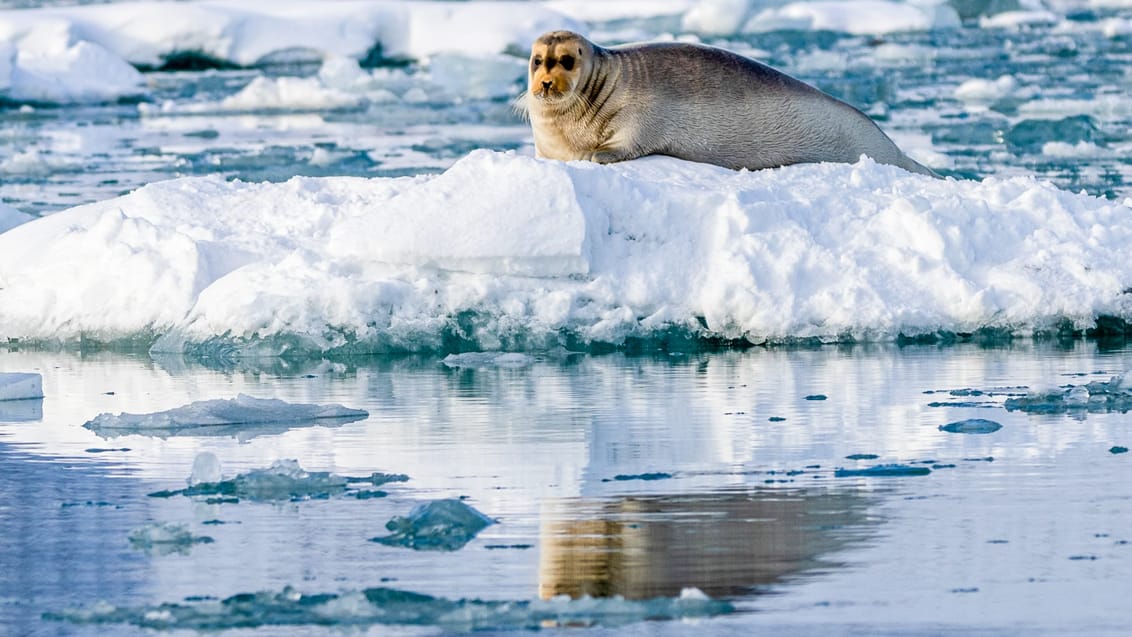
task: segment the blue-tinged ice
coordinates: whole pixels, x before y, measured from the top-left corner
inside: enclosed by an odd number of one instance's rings
[[[128,537],[131,546],[152,554],[165,555],[174,553],[187,554],[195,544],[210,543],[214,541],[211,537],[193,535],[185,525],[168,523],[152,523],[131,532]]]
[[[994,433],[1003,427],[1000,423],[986,419],[974,418],[950,423],[939,426],[939,430],[944,432],[966,434],[987,434]]]
[[[295,459],[282,459],[263,469],[255,469],[231,479],[212,482],[194,482],[194,478],[215,475],[211,467],[203,467],[199,476],[194,461],[194,473],[190,480],[190,486],[179,490],[161,491],[149,494],[154,497],[171,497],[177,495],[215,497],[237,501],[241,499],[256,501],[291,501],[326,498],[344,493],[348,488],[349,480],[345,477],[325,472],[309,472],[302,469]]]
[[[1051,390],[1034,392],[1021,397],[1008,398],[1003,406],[1009,411],[1019,411],[1038,414],[1053,414],[1071,412],[1126,412],[1132,409],[1132,375],[1123,374],[1113,377],[1108,381],[1096,381],[1083,385],[1062,387]]]
[[[535,359],[531,356],[523,353],[505,352],[468,352],[459,354],[451,354],[445,357],[441,362],[448,367],[468,367],[472,368],[495,367],[502,367],[515,368],[528,367],[534,363]]]
[[[42,376],[37,373],[0,373],[0,401],[32,399],[40,399],[44,397],[42,386]]]
[[[458,499],[444,499],[416,505],[406,517],[396,516],[385,525],[392,535],[372,538],[372,541],[391,546],[401,546],[418,550],[438,550],[453,551],[461,548],[481,531],[495,521]]]
[[[529,630],[559,626],[594,626],[615,627],[648,620],[671,620],[708,617],[734,612],[734,606],[726,601],[711,599],[697,589],[684,589],[678,597],[663,597],[644,600],[627,600],[621,597],[571,599],[565,596],[545,600],[493,601],[474,599],[453,600],[390,588],[376,588],[338,593],[304,594],[287,586],[282,591],[237,594],[222,600],[204,600],[136,607],[116,607],[106,603],[45,614],[45,618],[84,624],[130,624],[152,629],[209,631],[268,626],[324,626],[409,625],[437,627],[446,632]]]
[[[102,413],[83,425],[101,435],[117,435],[129,433],[157,433],[158,435],[191,431],[201,428],[248,425],[253,426],[277,424],[298,424],[321,420],[354,421],[368,417],[368,412],[335,404],[326,405],[289,403],[278,399],[260,399],[240,393],[236,398],[197,401],[184,406],[165,411],[147,414],[118,414]]]

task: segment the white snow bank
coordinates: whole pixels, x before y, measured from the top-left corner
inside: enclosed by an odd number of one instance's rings
[[[42,386],[42,376],[37,373],[8,373],[0,372],[0,401],[32,399],[39,399],[44,397]]]
[[[294,349],[431,350],[456,336],[484,350],[559,345],[559,338],[618,343],[631,336],[655,336],[672,328],[758,342],[794,338],[881,340],[914,334],[996,327],[1023,333],[1065,320],[1088,327],[1099,313],[1132,318],[1132,263],[1126,258],[1132,235],[1129,207],[1024,178],[977,181],[934,180],[873,163],[807,165],[744,173],[659,156],[612,165],[546,161],[508,153],[475,151],[441,175],[394,179],[296,178],[281,184],[247,184],[208,177],[155,183],[123,197],[74,208],[22,225],[0,236],[0,338],[61,340],[159,337],[157,351],[176,351],[202,343],[263,347],[258,352],[276,355]]]
[[[18,48],[11,43],[0,41],[0,97],[17,102],[42,103],[96,103],[143,96],[148,92],[144,78],[134,67],[97,44],[84,41],[70,43],[54,40],[49,32],[44,40],[36,29],[26,45]]]
[[[0,203],[0,233],[32,220],[34,217],[15,208],[2,203]],[[0,171],[4,167],[0,166]]]
[[[118,414],[102,413],[83,426],[96,431],[119,430],[160,430],[233,425],[248,425],[301,422],[330,419],[359,419],[368,416],[368,412],[336,405],[297,404],[275,399],[260,399],[240,393],[236,398],[227,400],[219,399],[198,401],[170,410],[148,414]]]
[[[189,2],[149,1],[0,11],[0,40],[17,44],[22,49],[29,46],[67,47],[81,40],[97,44],[134,65],[158,66],[171,54],[191,52],[245,67],[274,59],[319,60],[331,54],[361,59],[377,45],[389,57],[423,58],[437,53],[492,54],[514,49],[524,51],[540,33],[555,28],[579,27],[577,21],[537,3],[502,1],[463,3],[381,0],[345,0],[333,2],[312,2],[301,0],[220,0]]]

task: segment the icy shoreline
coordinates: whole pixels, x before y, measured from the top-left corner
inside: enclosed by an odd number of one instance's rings
[[[1132,266],[1125,257],[1132,235],[1128,205],[1064,191],[1032,179],[934,180],[864,160],[854,165],[819,164],[743,173],[658,156],[609,166],[543,161],[512,153],[474,151],[441,175],[400,178],[296,178],[274,185],[194,178],[155,183],[118,198],[74,208],[24,224],[0,235],[0,338],[31,342],[134,342],[159,351],[210,356],[263,356],[410,351],[571,349],[673,337],[772,343],[808,339],[830,342],[871,342],[985,330],[1017,335],[1093,328],[1099,317],[1132,318]]]

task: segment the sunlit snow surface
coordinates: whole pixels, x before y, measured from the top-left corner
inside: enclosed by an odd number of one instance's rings
[[[1020,334],[1091,328],[1098,316],[1132,317],[1129,207],[1122,204],[1064,191],[1035,179],[939,180],[872,163],[807,165],[771,171],[743,172],[659,157],[606,166],[556,162],[482,150],[472,152],[441,175],[394,179],[296,178],[281,184],[247,184],[214,178],[159,182],[117,199],[64,211],[0,234],[0,336],[27,341],[154,341],[153,352],[254,355],[439,350],[461,343],[469,349],[582,347],[661,337],[673,330],[701,337],[777,343],[800,338],[871,341],[991,329]]]

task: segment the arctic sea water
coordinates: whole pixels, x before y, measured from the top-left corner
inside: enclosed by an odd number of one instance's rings
[[[470,631],[611,634],[1126,634],[1129,628],[1132,354],[1124,339],[1132,278],[1127,257],[1132,170],[1132,8],[1118,0],[839,2],[730,1],[462,3],[344,1],[327,3],[238,1],[223,3],[0,3],[0,381],[0,391],[45,397],[0,401],[0,631],[6,635],[259,634],[429,634]],[[744,51],[864,109],[912,156],[955,181],[921,181],[870,162],[738,174],[658,158],[611,168],[535,163],[528,129],[510,107],[525,74],[522,50],[537,31],[566,26],[606,43],[655,38],[701,41]],[[437,537],[413,520],[453,515]]]

